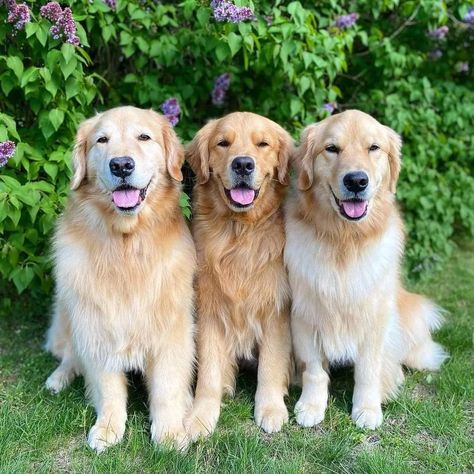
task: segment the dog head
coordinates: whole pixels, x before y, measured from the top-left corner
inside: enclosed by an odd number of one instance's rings
[[[109,110],[87,120],[80,125],[73,153],[73,163],[74,173],[71,184],[71,190],[79,190],[87,185],[89,192],[93,189],[98,198],[107,206],[111,206],[118,214],[133,215],[139,213],[145,204],[147,195],[150,191],[172,181],[182,181],[181,167],[184,160],[184,151],[172,127],[164,117],[153,111],[127,106]]]
[[[199,131],[187,148],[186,157],[197,177],[198,184],[203,185],[210,181],[217,187],[221,198],[230,210],[237,213],[246,212],[257,206],[268,188],[272,186],[272,180],[286,186],[288,178],[288,160],[292,150],[293,141],[288,133],[276,123],[264,117],[248,112],[234,112],[220,119],[211,121]]]
[[[394,193],[400,169],[401,138],[393,130],[381,124],[372,117],[358,110],[350,110],[330,117],[318,123],[309,126],[302,133],[301,144],[295,155],[295,164],[299,171],[298,186],[301,191],[313,192],[320,206],[334,212],[343,220],[353,222],[362,221],[368,217],[375,201],[384,193]]]

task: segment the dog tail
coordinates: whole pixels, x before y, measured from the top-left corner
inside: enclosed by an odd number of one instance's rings
[[[433,341],[431,333],[441,327],[444,321],[443,314],[443,310],[428,299],[421,295],[410,293],[405,290],[401,289],[398,295],[398,307],[403,335],[403,339],[406,345],[405,357],[402,361],[403,364],[411,368],[422,370],[437,370],[448,356],[448,355],[441,345]]]

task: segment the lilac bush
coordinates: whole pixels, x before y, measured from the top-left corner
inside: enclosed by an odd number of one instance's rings
[[[25,3],[18,4],[13,0],[7,0],[4,2],[8,10],[7,23],[14,23],[14,27],[16,30],[20,30],[24,28],[26,24],[30,21],[30,11],[28,7]]]
[[[50,29],[50,33],[54,39],[60,39],[64,37],[67,44],[79,45],[80,41],[76,33],[76,25],[73,18],[71,9],[68,7],[63,8],[56,2],[49,2],[49,3],[40,8],[40,14],[55,24]]]
[[[354,25],[358,19],[360,14],[356,13],[349,13],[351,14],[342,15],[337,17],[335,21],[335,26],[338,28],[343,29],[348,28]]]
[[[180,106],[178,101],[175,97],[171,97],[161,104],[160,108],[165,116],[171,124],[173,126],[177,126],[181,112]]]
[[[230,73],[224,73],[216,78],[214,85],[211,95],[212,99],[212,103],[215,105],[220,106],[224,104],[225,98],[226,93],[230,86]]]
[[[337,109],[337,104],[335,103],[325,103],[322,107],[323,109],[331,114]]]
[[[464,15],[463,20],[466,22],[474,25],[474,7],[470,7],[470,8],[466,14]]]
[[[10,158],[14,155],[15,151],[15,143],[9,140],[4,142],[0,142],[0,167],[1,167],[5,166]]]
[[[428,36],[432,38],[437,40],[441,40],[445,38],[449,31],[449,27],[445,25],[428,32]]]
[[[252,20],[256,18],[252,9],[248,7],[239,7],[230,2],[226,0],[211,0],[211,7],[213,10],[214,18],[219,22],[225,22],[238,23],[247,20]]]

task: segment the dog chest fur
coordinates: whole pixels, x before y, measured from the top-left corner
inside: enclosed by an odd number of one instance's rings
[[[61,281],[58,291],[58,304],[63,304],[70,317],[75,349],[79,356],[93,359],[111,370],[142,369],[148,354],[160,346],[160,341],[178,318],[190,318],[192,302],[192,279],[194,255],[190,237],[166,241],[166,248],[157,251],[159,235],[148,232],[143,235],[117,236],[107,236],[107,245],[102,245],[103,236],[97,234],[96,239],[81,239],[80,234],[85,231],[60,222],[55,243],[56,281]],[[187,287],[189,297],[178,302],[169,289],[176,285]],[[137,294],[133,289],[138,286],[148,289]]]
[[[391,320],[395,316],[396,306],[395,300],[401,244],[403,237],[395,221],[390,223],[383,235],[359,249],[358,253],[341,267],[328,243],[315,239],[315,230],[306,223],[297,220],[290,207],[287,222],[287,243],[285,251],[285,261],[289,270],[290,285],[293,292],[293,317],[303,317],[315,330],[315,336],[330,361],[353,361],[358,351],[357,346],[371,335],[366,333],[367,328],[373,328],[379,318],[383,317],[382,308]]]

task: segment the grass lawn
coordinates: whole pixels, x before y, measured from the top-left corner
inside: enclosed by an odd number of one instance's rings
[[[412,285],[413,289],[429,295],[450,312],[447,323],[435,337],[449,349],[451,357],[438,374],[414,372],[408,374],[399,398],[386,406],[384,425],[374,432],[356,429],[350,419],[352,372],[347,369],[332,373],[330,405],[324,422],[314,430],[297,427],[292,413],[289,424],[277,435],[266,435],[254,425],[252,418],[255,375],[247,374],[239,376],[236,398],[225,400],[217,431],[210,439],[194,445],[184,454],[158,449],[150,443],[145,390],[140,376],[130,377],[129,421],[123,442],[98,456],[85,445],[86,434],[94,421],[94,410],[86,403],[82,378],[57,397],[43,389],[43,384],[57,362],[41,349],[48,322],[50,299],[25,297],[0,300],[0,473],[98,472],[129,473],[159,472],[266,473],[334,472],[351,473],[474,473],[474,380],[473,376],[474,244],[465,244],[454,255],[442,272],[433,275],[429,281]],[[287,403],[291,414],[300,391],[292,387]]]

